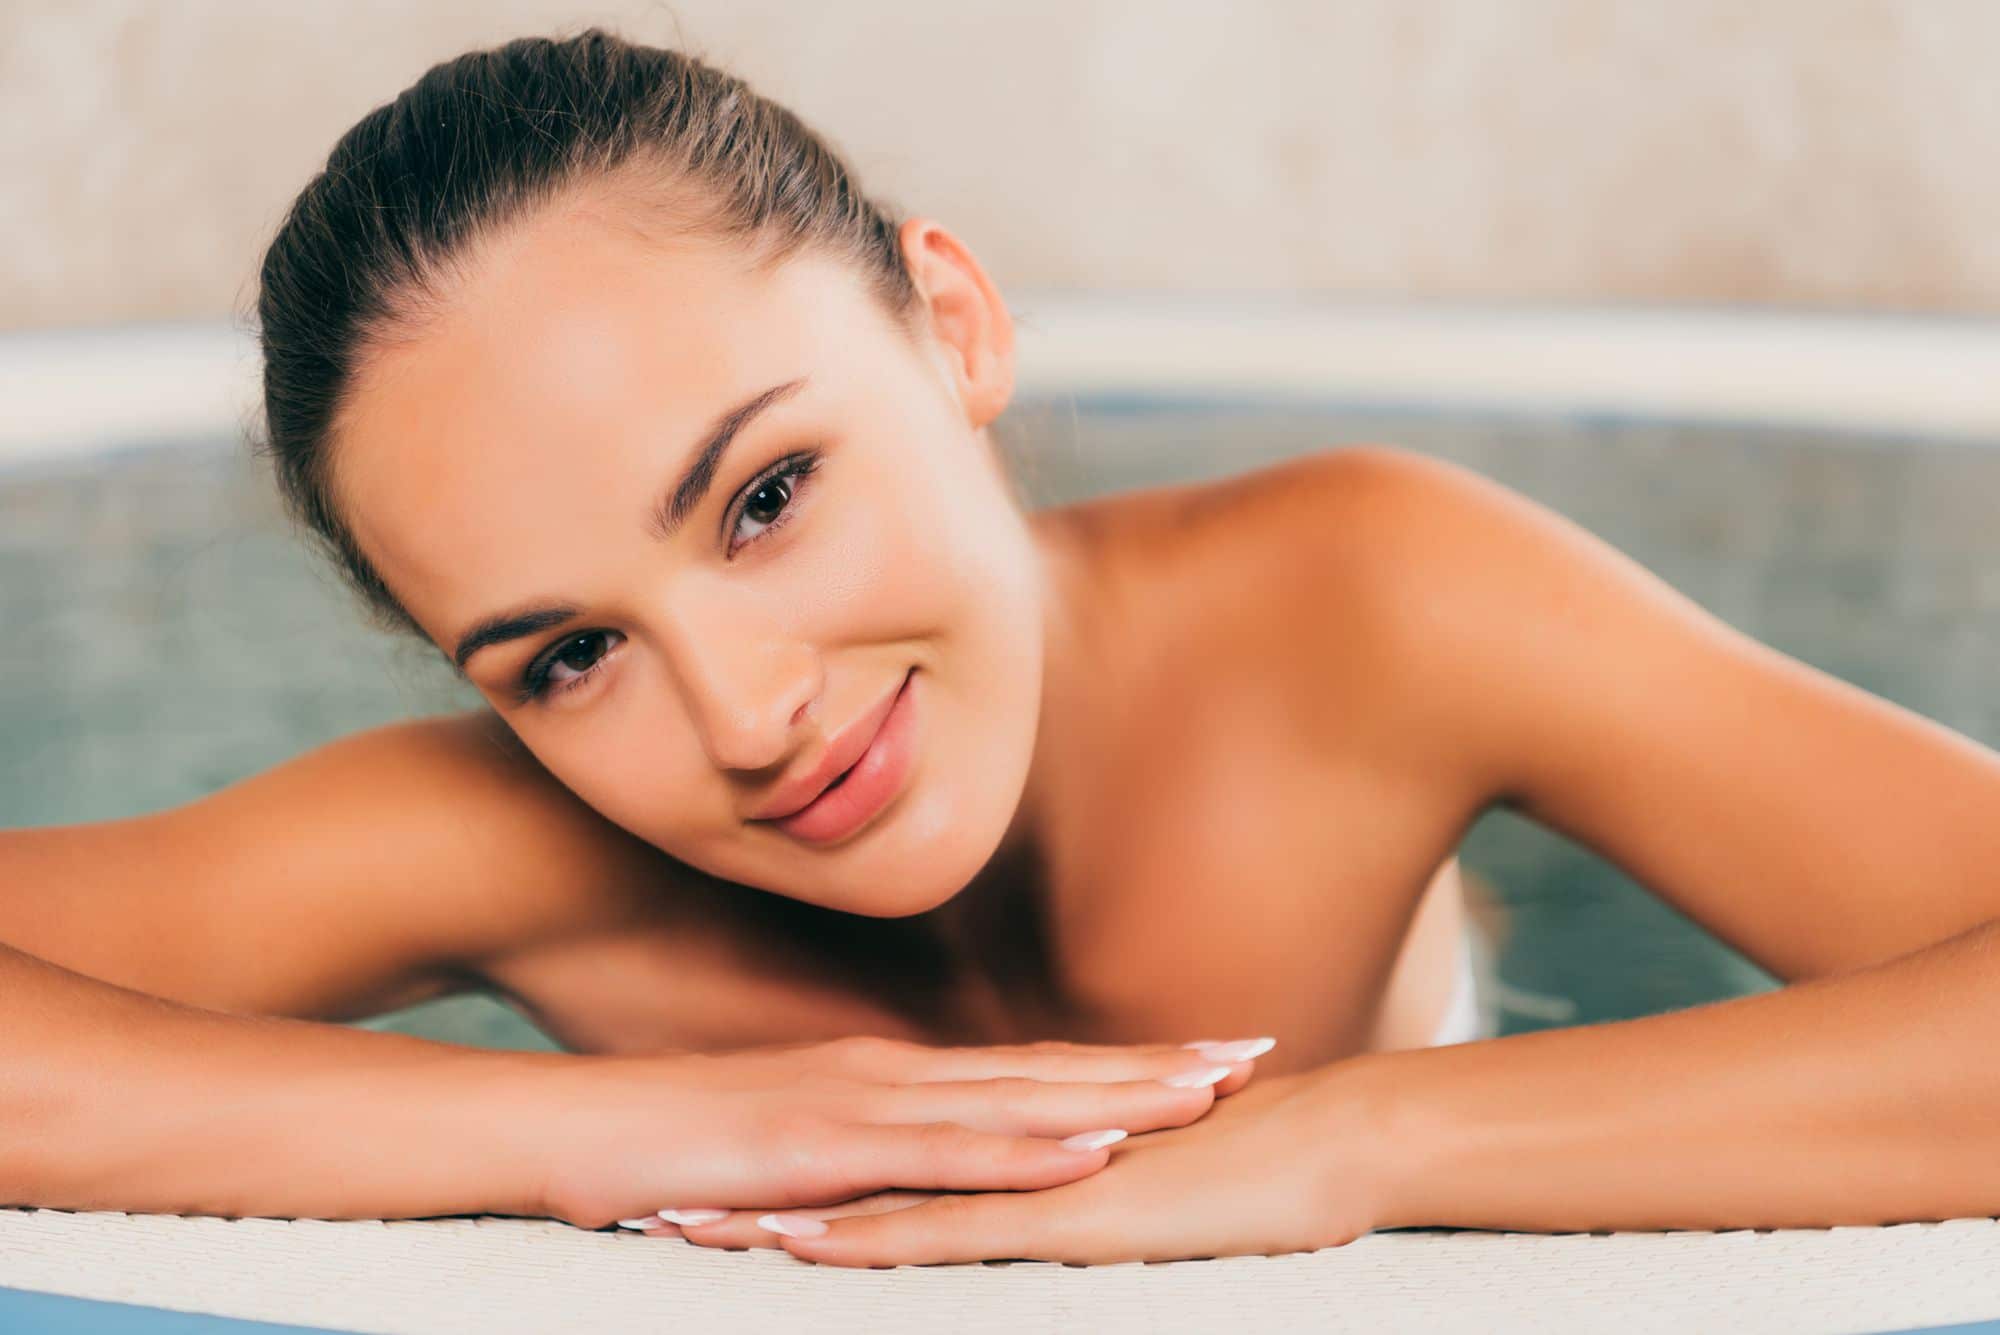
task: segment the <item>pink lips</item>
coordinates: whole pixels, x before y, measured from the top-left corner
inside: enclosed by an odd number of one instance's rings
[[[798,791],[823,790],[802,806],[784,815],[762,817],[794,837],[812,843],[832,843],[853,834],[886,806],[902,789],[914,756],[916,673],[912,668],[893,697],[855,723],[830,746],[822,765],[839,765],[860,741],[867,739],[856,757],[825,779],[817,771],[792,790],[785,799],[796,805]],[[783,802],[772,802],[766,811],[787,811]]]

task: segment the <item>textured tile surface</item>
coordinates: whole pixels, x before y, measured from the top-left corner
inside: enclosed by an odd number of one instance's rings
[[[1289,1256],[1075,1268],[1037,1263],[858,1270],[809,1266],[777,1251],[729,1253],[633,1234],[588,1232],[556,1222],[486,1217],[433,1221],[293,1221],[0,1210],[0,1284],[241,1317],[320,1324],[387,1335],[611,1330],[867,1332],[1210,1331],[1245,1328],[1345,1332],[1781,1332],[1785,1335],[1841,1335],[1978,1319],[2000,1311],[2000,1223],[1983,1219],[1810,1230],[1535,1235],[1429,1228],[1370,1233],[1343,1247]]]

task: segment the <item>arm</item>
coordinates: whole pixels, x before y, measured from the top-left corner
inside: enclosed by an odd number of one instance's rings
[[[1377,1054],[1356,1075],[1390,1118],[1392,1141],[1409,1157],[1385,1221],[1531,1229],[1804,1226],[1943,1218],[2000,1211],[2000,1083],[1985,1063],[2000,979],[2000,757],[1960,736],[1738,635],[1590,536],[1488,483],[1440,466],[1393,460],[1412,507],[1452,542],[1412,578],[1452,592],[1432,599],[1423,627],[1457,652],[1427,656],[1422,685],[1488,791],[1596,849],[1793,987],[1667,1014],[1430,1052]]]
[[[1184,1123],[1249,1076],[1238,1069],[1218,1089],[1162,1083],[1198,1060],[1180,1050],[944,1050],[870,1040],[719,1058],[493,1052],[294,1019],[359,1014],[445,989],[477,963],[599,904],[579,889],[629,898],[657,885],[664,854],[604,835],[581,803],[553,801],[535,768],[494,759],[495,736],[475,717],[400,725],[342,741],[185,808],[130,820],[0,835],[0,1203],[62,1208],[347,1218],[473,1213],[549,1214],[591,1227],[668,1205],[815,1200],[892,1185],[1033,1188],[1072,1180],[1104,1166],[1103,1149],[1068,1150],[1058,1138],[1112,1124],[1137,1130]]]
[[[2000,1210],[2000,1080],[1987,1065],[2000,988],[2000,756],[1738,634],[1581,529],[1471,473],[1416,457],[1369,449],[1325,457],[1325,578],[1350,581],[1334,604],[1360,610],[1344,638],[1394,690],[1369,696],[1395,716],[1372,718],[1401,739],[1410,774],[1468,821],[1483,806],[1506,801],[1595,848],[1792,986],[1670,1013],[1441,1048],[1372,1053],[1257,1086],[1196,1127],[1122,1147],[1110,1172],[1045,1195],[929,1205],[835,1222],[826,1234],[781,1243],[809,1260],[872,1265],[1013,1256],[1084,1263],[1297,1250],[1343,1243],[1374,1228],[1430,1225],[1541,1230],[1826,1226],[1985,1215]],[[1170,1208],[1199,1192],[1201,1211]]]
[[[396,1217],[477,1211],[535,1215],[544,1187],[533,1165],[544,1153],[527,1118],[491,1116],[494,1103],[551,1064],[554,1054],[490,1052],[336,1026],[206,1011],[106,983],[0,946],[0,1204],[237,1216]]]
[[[0,1205],[235,1216],[390,1218],[476,1213],[549,1215],[592,1228],[666,1207],[815,1202],[896,1186],[1024,1190],[1069,1183],[1109,1162],[1097,1140],[1074,1148],[1061,1139],[1111,1124],[1141,1131],[1185,1124],[1250,1077],[1242,1063],[1220,1084],[1167,1083],[1166,1077],[1205,1063],[1180,1049],[926,1049],[876,1039],[713,1057],[606,1057],[489,1051],[290,1019],[213,1013],[114,987],[0,946]]]
[[[1538,1032],[1425,1053],[1378,1053],[1350,1072],[1327,1072],[1382,1117],[1382,1140],[1398,1167],[1376,1227],[1430,1224],[1540,1231],[1823,1227],[1984,1216],[2000,1212],[1999,1082],[1985,1060],[2000,994],[2000,926],[1989,923],[1896,960],[1766,993],[1617,1023]]]
[[[486,1114],[497,1092],[545,1064],[537,1055],[495,1053],[301,1020],[355,1018],[469,986],[468,962],[530,934],[548,921],[556,868],[601,881],[633,873],[629,851],[589,836],[582,819],[536,797],[535,779],[476,715],[396,724],[342,739],[177,809],[87,824],[0,832],[0,1200],[44,1205],[227,1213],[418,1214],[473,1208],[529,1213],[540,1187],[521,1173],[534,1160],[523,1119]]]
[[[0,831],[0,943],[104,981],[207,1009],[327,1020],[355,1019],[476,985],[479,962],[558,930],[611,895],[664,884],[676,864],[588,811],[528,759],[484,712],[397,723],[337,740],[184,806],[124,819],[49,828]]]
[[[632,1053],[721,1048],[908,1028],[824,981],[815,987],[812,943],[835,935],[832,914],[714,881],[604,820],[547,773],[496,718],[484,711],[389,724],[337,740],[184,806],[142,816],[61,827],[0,831],[0,943],[112,983],[207,1009],[347,1021],[464,990],[498,991],[571,1051]]]

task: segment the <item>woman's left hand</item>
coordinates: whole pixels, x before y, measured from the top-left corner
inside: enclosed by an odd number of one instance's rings
[[[656,1230],[703,1245],[731,1248],[782,1246],[802,1259],[854,1267],[1015,1259],[1090,1264],[1297,1252],[1344,1244],[1380,1225],[1392,1159],[1373,1106],[1343,1079],[1338,1065],[1301,1075],[1259,1080],[1192,1126],[1135,1137],[1113,1148],[1113,1163],[1091,1178],[1046,1190],[980,1194],[888,1193],[832,1206],[770,1214],[739,1210],[716,1222]],[[758,1222],[762,1218],[793,1230],[790,1235],[777,1234]]]

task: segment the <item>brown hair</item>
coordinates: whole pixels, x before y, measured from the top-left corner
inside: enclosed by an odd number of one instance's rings
[[[566,39],[525,38],[442,62],[346,132],[292,205],[262,259],[255,317],[263,352],[264,440],[288,511],[360,591],[372,613],[386,626],[418,629],[359,550],[328,494],[329,436],[360,353],[423,317],[474,243],[566,192],[598,185],[620,186],[649,219],[679,231],[744,240],[770,265],[807,246],[854,264],[893,317],[906,323],[916,299],[889,211],[864,196],[842,158],[789,111],[757,94],[743,81],[684,53],[632,43],[597,27]]]

